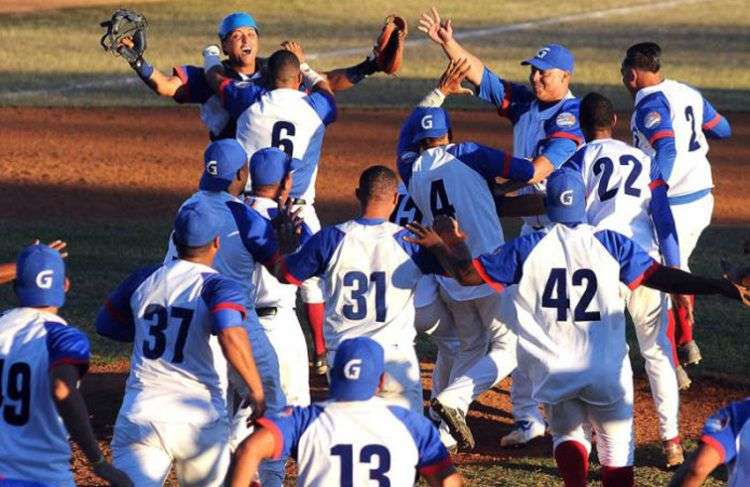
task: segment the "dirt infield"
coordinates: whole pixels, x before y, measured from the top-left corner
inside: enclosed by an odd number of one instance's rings
[[[10,222],[17,220],[67,218],[77,221],[104,221],[137,218],[169,219],[185,196],[194,191],[202,168],[202,152],[207,140],[194,108],[156,109],[34,109],[0,108],[3,143],[0,147],[0,217]],[[393,165],[399,126],[407,111],[401,110],[343,110],[327,134],[318,182],[318,207],[322,221],[329,223],[350,217],[356,210],[351,197],[360,169],[374,163]],[[743,204],[744,163],[750,155],[750,114],[731,114],[734,135],[731,141],[714,144],[711,152],[716,188],[715,224],[750,223],[750,208]],[[493,462],[510,456],[549,455],[551,447],[548,439],[524,450],[500,450],[498,440],[511,426],[507,379],[497,390],[484,394],[469,419],[478,436],[478,452],[459,456],[459,462]],[[108,445],[123,388],[128,363],[121,361],[105,367],[95,367],[84,382],[84,389],[99,439]],[[682,430],[685,437],[695,437],[705,417],[723,403],[750,394],[750,390],[703,379],[682,396]],[[456,140],[471,139],[495,146],[511,147],[510,126],[491,112],[457,112],[453,114]],[[658,442],[656,419],[646,380],[639,378],[636,385],[637,443]],[[96,485],[79,455],[75,457],[75,468],[81,485]],[[432,364],[423,363],[424,384],[429,387],[427,377]],[[620,137],[625,138],[628,131],[621,129]],[[318,395],[325,391],[317,384]]]

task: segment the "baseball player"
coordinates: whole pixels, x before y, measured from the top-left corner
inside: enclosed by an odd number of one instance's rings
[[[518,238],[474,260],[457,227],[446,230],[440,221],[441,235],[418,224],[407,226],[416,236],[411,241],[432,249],[443,268],[466,286],[486,282],[499,292],[517,283],[514,296],[518,342],[518,367],[525,367],[532,384],[532,398],[544,404],[553,439],[554,456],[566,486],[585,486],[590,446],[584,427],[590,423],[596,433],[598,457],[602,467],[602,481],[605,486],[633,485],[633,438],[632,429],[633,385],[625,333],[624,303],[619,291],[619,281],[633,289],[642,284],[667,292],[717,294],[740,300],[738,289],[727,280],[707,279],[658,264],[632,240],[611,230],[598,230],[584,223],[586,215],[585,185],[579,173],[567,168],[554,172],[547,181],[545,200],[549,219],[555,224],[545,232],[534,232]]]
[[[68,440],[69,434],[79,446],[96,474],[114,486],[132,486],[130,479],[104,459],[90,424],[86,405],[78,387],[80,379],[87,372],[90,356],[90,345],[86,335],[57,315],[64,302],[69,285],[62,256],[56,249],[41,244],[33,244],[23,249],[14,264],[14,290],[20,306],[4,313],[0,319],[0,395],[2,407],[0,421],[0,485],[36,485],[75,486],[70,469],[71,450]]]
[[[430,93],[408,117],[401,129],[398,148],[398,169],[411,198],[427,223],[431,223],[438,214],[454,215],[462,223],[470,237],[472,254],[477,256],[503,244],[503,233],[490,187],[496,177],[504,177],[512,180],[527,181],[533,177],[534,168],[531,162],[524,159],[512,158],[501,151],[472,142],[452,143],[451,126],[447,112],[439,107],[429,106]],[[505,376],[516,366],[511,350],[515,345],[513,338],[499,318],[501,301],[489,286],[482,285],[472,288],[463,287],[452,278],[438,275],[441,296],[456,324],[456,334],[460,343],[450,375],[449,383],[453,382],[488,353],[488,344],[500,367],[499,376]],[[460,82],[469,64],[465,63],[451,63],[441,78],[438,89],[442,96],[460,92]],[[485,381],[476,376],[473,386],[458,394],[462,399],[459,409],[465,415],[472,397],[491,387],[496,381],[490,378]],[[473,449],[473,437],[463,436],[458,439],[462,447]]]
[[[221,95],[224,105],[230,113],[237,117],[237,139],[243,146],[248,154],[269,146],[280,148],[302,163],[295,171],[290,196],[292,203],[301,210],[300,215],[313,232],[320,230],[320,223],[314,208],[315,185],[325,128],[336,120],[336,103],[328,82],[318,74],[311,71],[301,72],[298,55],[289,50],[278,50],[268,59],[267,74],[271,85],[267,91],[256,86],[234,81],[222,76],[218,66],[218,56],[206,54],[204,67],[210,84]],[[323,291],[319,279],[314,279],[301,286],[301,297],[306,306],[308,320],[313,331],[316,362],[320,365],[325,357],[325,344],[322,338],[324,307]],[[310,93],[299,90],[303,80]],[[302,56],[300,47],[296,43],[292,48]],[[250,191],[252,186],[250,180],[245,191]]]
[[[611,101],[598,93],[590,93],[582,99],[580,113],[581,123],[587,142],[565,165],[581,173],[586,189],[586,222],[596,228],[613,230],[633,240],[653,258],[667,266],[680,268],[680,255],[674,223],[667,198],[667,187],[657,166],[642,151],[611,137],[617,119]],[[659,419],[660,431],[668,468],[681,464],[684,459],[679,437],[678,420],[679,396],[672,345],[667,335],[667,295],[642,285],[627,294],[626,304],[633,321]]]
[[[442,20],[434,7],[432,12],[421,15],[419,28],[441,47],[452,62],[465,58],[471,64],[465,78],[476,86],[476,97],[495,105],[499,115],[508,119],[513,125],[513,156],[532,160],[535,168],[534,177],[528,182],[534,185],[524,189],[520,192],[544,193],[543,181],[554,169],[559,167],[571,157],[583,140],[578,121],[579,100],[571,93],[569,86],[574,68],[574,57],[568,49],[558,44],[550,44],[543,47],[531,58],[520,63],[530,66],[529,86],[518,84],[502,79],[486,67],[479,58],[469,52],[454,39],[452,20]],[[545,433],[544,423],[537,404],[531,400],[530,382],[523,374],[523,369],[519,368],[513,375],[511,394],[515,426],[512,432],[500,440],[503,446],[523,445],[532,439]],[[540,229],[550,222],[543,216],[525,217],[521,234]],[[508,182],[502,186],[502,191],[506,192],[526,186],[526,181]]]
[[[702,232],[710,223],[714,202],[711,192],[713,185],[710,165],[707,158],[708,147],[707,138],[727,138],[732,134],[729,124],[697,90],[678,82],[663,78],[661,71],[661,49],[655,42],[645,42],[631,46],[627,51],[621,67],[623,84],[634,98],[634,110],[631,121],[634,145],[653,158],[669,186],[668,193],[680,243],[680,261],[683,269],[689,270],[689,259]],[[698,363],[701,358],[700,351],[692,337],[692,307],[678,307],[675,328],[675,335],[680,361],[684,364]]]
[[[449,454],[441,443],[433,425],[422,414],[389,404],[374,395],[386,381],[384,349],[376,341],[366,337],[345,339],[339,344],[331,373],[331,401],[310,406],[290,408],[279,416],[259,419],[260,428],[243,443],[238,451],[238,467],[234,470],[230,486],[244,487],[250,484],[260,459],[277,457],[281,452],[296,453],[299,475],[297,485],[304,486],[400,485],[413,485],[417,473],[423,476],[431,486],[460,486],[464,483],[453,466]]]
[[[115,426],[112,446],[115,465],[127,472],[138,486],[162,486],[174,462],[180,485],[222,486],[229,464],[229,412],[226,393],[228,362],[241,378],[257,414],[261,416],[265,408],[264,390],[248,335],[263,334],[241,285],[215,271],[211,266],[221,244],[221,220],[214,217],[212,208],[206,202],[195,202],[182,206],[175,221],[173,236],[178,258],[167,263],[136,271],[111,294],[96,320],[97,333],[112,339],[134,343],[129,376],[123,401]]]
[[[182,207],[198,203],[210,206],[213,218],[221,222],[220,236],[222,244],[213,261],[213,267],[221,274],[239,282],[244,296],[250,301],[255,294],[253,279],[256,262],[272,267],[282,253],[294,251],[298,242],[284,243],[276,240],[272,224],[257,211],[247,206],[238,197],[243,193],[249,173],[247,157],[243,147],[234,139],[222,139],[208,145],[204,154],[205,168],[199,184],[199,190],[185,201]],[[258,328],[259,333],[251,332],[250,337],[256,364],[263,382],[266,405],[269,412],[279,412],[287,404],[280,384],[279,365],[275,352],[262,329]],[[230,438],[230,449],[234,448],[249,432],[245,425],[245,418],[254,414],[251,408],[240,408],[232,420],[232,432]],[[261,477],[266,486],[281,485],[284,474],[283,462],[271,462],[261,466]],[[230,390],[243,389],[241,381],[230,369]],[[171,238],[165,264],[177,257],[177,250]]]
[[[145,60],[142,52],[136,52],[130,65],[147,86],[160,96],[171,97],[178,103],[201,104],[201,119],[209,131],[211,141],[235,136],[236,118],[231,116],[222,105],[220,100],[207,84],[202,67],[189,65],[174,66],[171,75],[165,75]],[[260,47],[260,30],[253,16],[245,12],[234,12],[223,18],[219,24],[217,32],[221,47],[221,52],[227,57],[220,63],[226,76],[235,80],[262,85],[266,59],[257,57]],[[329,83],[333,91],[345,90],[360,82],[370,75],[383,70],[382,60],[378,52],[373,51],[364,61],[351,67],[335,69],[321,74]],[[132,50],[134,46],[132,38],[124,38],[121,47]],[[311,69],[305,62],[303,69]],[[286,46],[288,41],[281,45]]]
[[[253,275],[253,284],[255,288],[255,307],[261,323],[276,354],[279,361],[281,386],[289,405],[306,406],[310,404],[308,353],[306,341],[295,310],[297,286],[289,284],[281,284],[261,263],[256,263]],[[250,160],[250,175],[254,183],[249,198],[245,201],[248,205],[269,221],[278,215],[278,199],[284,191],[288,193],[291,179],[284,177],[294,168],[292,164],[298,162],[279,149],[271,147],[259,150],[253,154]],[[303,243],[313,234],[303,222],[301,229],[302,235],[299,242]]]
[[[371,166],[362,172],[356,192],[361,208],[360,218],[334,226],[326,227],[309,239],[299,251],[278,260],[274,273],[282,282],[298,284],[312,276],[321,276],[326,290],[326,307],[325,336],[328,347],[329,363],[333,362],[338,344],[347,338],[367,336],[378,342],[385,350],[387,380],[378,394],[389,403],[402,406],[419,413],[423,411],[420,372],[413,342],[416,334],[414,326],[415,316],[414,297],[416,284],[424,274],[441,271],[430,254],[401,239],[408,231],[388,221],[398,199],[398,181],[392,170],[383,166]]]
[[[17,273],[16,262],[9,262],[0,264],[0,284],[5,284],[11,282],[16,279]],[[60,240],[56,240],[46,245],[55,250],[57,250],[61,255],[63,259],[67,258],[68,254],[66,250],[67,242]],[[34,245],[41,243],[37,238],[32,244]]]
[[[728,487],[740,487],[750,484],[750,460],[747,455],[750,441],[750,397],[734,402],[718,411],[707,419],[703,429],[698,448],[672,478],[669,487],[700,487],[714,469],[722,464],[726,464],[729,471]]]

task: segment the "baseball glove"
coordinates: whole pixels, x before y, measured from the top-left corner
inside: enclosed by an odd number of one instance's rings
[[[100,42],[105,51],[121,56],[125,59],[132,65],[138,62],[142,57],[147,45],[146,33],[148,25],[145,17],[141,14],[133,10],[119,9],[113,13],[112,18],[99,24],[107,29]]]
[[[750,267],[746,266],[735,266],[722,259],[721,263],[724,274],[724,278],[731,282],[738,290],[740,297],[745,305],[750,306]]]
[[[372,55],[379,71],[389,74],[396,73],[400,68],[403,58],[405,39],[408,33],[408,27],[405,19],[396,15],[389,15],[386,19],[384,25],[373,49]]]

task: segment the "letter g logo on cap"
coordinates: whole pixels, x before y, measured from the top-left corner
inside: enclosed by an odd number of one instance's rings
[[[540,59],[544,58],[550,51],[550,49],[546,47],[542,48],[537,52],[536,57]]]
[[[353,380],[357,380],[360,376],[361,367],[362,359],[353,359],[346,363],[343,369],[344,376],[348,379]]]
[[[35,281],[37,286],[42,289],[49,289],[52,287],[53,275],[53,270],[43,270],[37,274]]]
[[[217,161],[213,160],[212,160],[208,162],[206,166],[206,170],[210,175],[215,176],[218,174],[218,165]]]
[[[569,190],[562,192],[560,196],[560,202],[565,206],[571,206],[573,203],[573,190]]]
[[[431,129],[433,126],[433,120],[432,115],[425,115],[421,120],[421,125],[423,129]]]

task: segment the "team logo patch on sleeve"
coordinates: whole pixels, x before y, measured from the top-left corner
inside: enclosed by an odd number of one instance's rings
[[[705,431],[711,433],[719,432],[728,426],[729,420],[728,416],[723,414],[721,415],[716,415],[709,418],[706,422],[705,427]]]
[[[652,128],[658,125],[661,121],[661,115],[656,111],[652,111],[645,116],[644,123],[645,127],[648,129]]]
[[[569,112],[563,112],[558,115],[556,119],[556,124],[560,127],[566,128],[571,127],[575,125],[577,121],[575,115]]]

